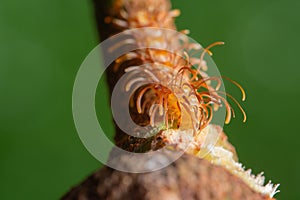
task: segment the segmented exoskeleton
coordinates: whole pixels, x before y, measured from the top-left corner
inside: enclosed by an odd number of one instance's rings
[[[145,134],[156,135],[147,139],[128,136],[118,129],[116,139],[117,145],[129,151],[142,152],[159,149],[165,145],[177,148],[200,158],[202,145],[205,137],[213,132],[221,133],[216,141],[209,142],[205,148],[211,148],[207,159],[216,164],[224,166],[236,176],[240,178],[253,189],[265,195],[270,200],[277,192],[278,185],[270,183],[264,186],[264,179],[263,175],[253,176],[250,171],[245,171],[244,167],[238,162],[234,147],[228,142],[226,136],[220,128],[210,124],[216,111],[223,105],[226,109],[225,123],[229,123],[235,113],[232,107],[225,98],[229,97],[240,109],[246,122],[246,114],[237,100],[233,97],[220,89],[222,85],[222,79],[228,80],[239,88],[242,93],[242,100],[245,101],[245,93],[242,87],[236,82],[226,77],[216,76],[209,76],[207,72],[209,68],[205,58],[207,54],[212,56],[211,48],[217,45],[222,45],[224,42],[216,42],[205,48],[196,43],[190,41],[185,35],[189,33],[188,29],[179,32],[183,34],[175,34],[162,30],[166,29],[177,31],[173,19],[180,14],[179,10],[171,10],[169,0],[116,0],[108,16],[104,20],[114,33],[139,28],[152,27],[147,29],[141,29],[138,33],[130,34],[122,40],[115,43],[109,50],[112,54],[117,50],[128,45],[135,45],[138,49],[127,53],[115,60],[109,74],[114,74],[116,77],[108,77],[109,85],[113,88],[116,83],[123,75],[127,77],[123,92],[133,92],[129,104],[124,106],[129,108],[132,119],[140,126],[150,125],[152,128]]]
[[[225,122],[229,123],[234,113],[233,109],[224,96],[230,97],[241,109],[244,115],[244,121],[246,118],[245,113],[237,101],[231,96],[219,90],[222,82],[221,77],[210,77],[205,73],[208,67],[204,59],[205,54],[211,54],[210,48],[214,46],[224,44],[221,42],[217,42],[203,49],[199,44],[189,42],[186,37],[181,37],[180,34],[171,34],[158,29],[147,29],[138,34],[133,35],[134,39],[128,38],[118,42],[111,49],[112,52],[123,45],[134,44],[141,48],[135,51],[127,53],[117,59],[113,69],[115,73],[126,73],[128,77],[128,81],[125,87],[126,91],[132,90],[136,91],[132,97],[130,105],[131,110],[135,110],[138,115],[146,115],[143,122],[139,121],[139,124],[144,125],[149,124],[153,126],[163,120],[167,129],[172,128],[193,128],[195,133],[208,125],[213,118],[213,114],[221,105],[225,105],[227,112]],[[180,14],[179,10],[170,10],[169,1],[161,0],[142,1],[130,0],[120,0],[115,2],[114,15],[105,18],[105,22],[110,24],[120,31],[135,28],[151,27],[164,28],[176,30],[174,23],[174,18]],[[140,59],[142,65],[130,65],[130,60]],[[230,81],[239,87],[243,94],[243,101],[246,95],[241,86],[234,81]],[[190,54],[191,51],[201,52],[200,56],[195,56]],[[217,85],[214,88],[210,82],[216,81]],[[164,48],[171,48],[173,52],[162,50]],[[149,46],[150,42],[152,47],[158,47],[142,49],[145,46]],[[184,30],[180,32],[188,35],[188,30]]]

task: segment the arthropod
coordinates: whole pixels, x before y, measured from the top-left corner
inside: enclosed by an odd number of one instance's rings
[[[142,126],[150,125],[155,128],[146,133],[150,135],[161,132],[165,143],[181,148],[182,144],[191,142],[190,153],[197,156],[202,148],[203,136],[210,135],[211,123],[215,113],[223,106],[226,110],[225,123],[229,123],[235,115],[235,111],[227,99],[231,100],[241,111],[244,117],[243,121],[246,121],[246,114],[239,102],[232,96],[221,89],[223,80],[227,80],[237,86],[242,94],[242,102],[246,97],[245,92],[241,85],[235,81],[223,76],[210,76],[208,72],[209,68],[205,55],[212,55],[211,48],[223,44],[223,42],[216,42],[205,48],[196,43],[190,42],[186,36],[190,31],[183,30],[178,34],[167,33],[161,29],[177,30],[173,19],[180,14],[179,10],[172,10],[168,0],[149,0],[145,1],[129,0],[117,0],[110,16],[106,17],[104,21],[119,31],[129,30],[134,28],[155,27],[159,29],[143,29],[138,33],[118,42],[112,47],[112,51],[127,45],[134,45],[141,48],[124,54],[115,61],[113,67],[114,73],[120,75],[125,74],[128,78],[124,88],[124,92],[134,91],[129,103],[130,110],[136,123]],[[212,147],[209,157],[211,162],[223,166],[242,179],[253,189],[263,194],[268,194],[271,198],[277,191],[278,185],[268,184],[264,187],[264,177],[252,175],[249,171],[245,171],[241,164],[235,161],[235,152],[225,136],[216,147],[214,143],[208,143],[207,147]],[[136,143],[139,149],[144,140],[137,139]],[[130,141],[128,146],[135,152],[136,148],[132,148],[134,142]],[[151,150],[156,150],[162,146],[154,146]],[[122,147],[126,146],[124,140],[121,140]],[[150,143],[156,139],[150,138]],[[171,52],[165,49],[172,49]],[[149,140],[146,140],[148,146]],[[144,46],[152,46],[147,48]]]
[[[207,75],[206,71],[208,67],[204,58],[206,54],[212,54],[210,49],[215,46],[224,44],[221,42],[216,42],[203,49],[199,44],[192,43],[179,35],[171,35],[163,31],[150,29],[134,36],[136,40],[127,39],[116,44],[117,47],[134,43],[138,46],[142,47],[144,43],[152,43],[160,49],[151,48],[141,49],[125,54],[115,61],[114,71],[123,70],[129,77],[124,90],[128,91],[133,89],[136,90],[131,100],[130,106],[137,114],[146,116],[144,122],[138,122],[144,124],[149,124],[153,126],[157,123],[164,121],[166,129],[172,128],[175,129],[179,127],[187,128],[188,127],[193,128],[195,133],[204,128],[210,123],[213,117],[213,113],[221,106],[225,106],[227,114],[224,122],[228,124],[235,113],[230,103],[226,100],[226,96],[233,100],[241,110],[244,116],[244,122],[247,116],[237,100],[230,95],[224,92],[219,90],[222,81],[222,77],[211,77]],[[163,4],[158,0],[152,0],[149,8],[146,6],[144,1],[132,1],[130,0],[118,5],[115,9],[115,16],[108,17],[104,20],[121,30],[134,28],[151,27],[159,27],[171,29],[175,29],[174,18],[180,14],[179,10],[174,10],[170,11],[170,6],[166,0]],[[139,66],[127,64],[126,69],[119,67],[126,63],[138,59],[144,64]],[[238,86],[243,95],[242,99],[245,100],[245,93],[242,87],[236,82],[226,77],[226,79]],[[171,44],[174,52],[169,52],[160,48],[165,47]],[[187,35],[190,31],[184,30],[180,32]],[[196,56],[188,52],[199,52]],[[211,82],[217,82],[215,87]],[[134,87],[138,85],[141,87]]]

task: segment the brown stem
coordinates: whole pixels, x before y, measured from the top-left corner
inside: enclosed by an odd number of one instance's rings
[[[167,167],[163,169],[154,172],[141,174],[134,174],[117,171],[108,167],[103,168],[93,174],[61,198],[63,200],[94,200],[103,199],[112,200],[143,199],[147,200],[166,199],[178,200],[181,199],[218,200],[265,200],[269,198],[255,192],[246,184],[223,167],[214,165],[207,161],[191,155],[184,154],[184,155]],[[105,39],[111,35],[118,32],[114,27],[105,22],[105,17],[114,15],[110,9],[110,0],[93,0],[96,16],[98,29],[101,40]],[[117,133],[115,139],[118,145],[129,150],[134,151],[128,138],[133,138],[123,133],[117,128]],[[113,72],[111,67],[106,71],[109,87],[112,89],[119,77],[123,75],[122,70],[118,70],[118,73]],[[134,166],[128,166],[126,155],[121,156],[119,165],[127,166],[129,169]],[[134,144],[142,146],[145,141],[142,139],[135,139]],[[173,153],[163,148],[159,150],[167,156]],[[132,60],[133,64],[139,64],[140,60]],[[141,163],[146,163],[146,160],[140,160]],[[155,163],[160,161],[151,160]]]
[[[136,174],[120,172],[110,168],[105,167],[93,174],[63,197],[62,200],[98,200],[102,199],[111,200],[130,200],[134,199],[153,200],[161,199],[181,200],[197,199],[202,200],[266,200],[267,198],[253,191],[241,180],[230,173],[222,167],[213,165],[205,160],[199,159],[190,155],[184,155],[176,161],[164,169],[155,172],[140,174]],[[171,153],[167,150],[162,150],[166,152],[166,156]],[[127,160],[126,155],[119,160]],[[119,162],[120,165],[127,165],[128,163]],[[135,166],[127,166],[129,169]],[[154,162],[160,161],[150,160]],[[140,162],[147,162],[142,160]]]

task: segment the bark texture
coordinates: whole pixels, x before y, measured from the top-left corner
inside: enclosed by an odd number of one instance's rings
[[[222,167],[210,164],[208,161],[199,159],[193,156],[185,154],[172,164],[165,168],[154,172],[141,174],[125,173],[106,167],[94,173],[79,185],[75,187],[67,194],[61,200],[97,200],[101,199],[114,200],[127,200],[136,199],[155,200],[159,199],[174,200],[181,200],[179,199],[190,200],[194,199],[203,200],[265,200],[269,198],[255,192],[251,189],[241,180],[230,173]],[[127,165],[126,156],[121,159],[120,165]],[[173,152],[166,150],[161,150],[166,152],[166,156]],[[126,166],[129,168],[134,166]],[[142,160],[140,162],[146,162]]]
[[[147,200],[166,199],[176,200],[183,199],[188,200],[192,199],[207,200],[265,200],[269,198],[253,191],[252,189],[241,180],[222,167],[214,165],[207,161],[194,157],[196,156],[184,154],[184,155],[167,167],[154,172],[141,174],[127,173],[117,171],[108,167],[104,167],[98,171],[94,173],[81,183],[69,191],[66,195],[61,198],[63,200],[96,200],[103,199],[112,200],[143,199]],[[119,32],[119,30],[105,22],[105,17],[109,15],[114,15],[109,8],[111,2],[107,0],[93,0],[99,33],[101,40],[105,39],[111,35]],[[126,135],[116,127],[116,133],[115,140],[118,145],[130,151],[135,151],[134,147],[143,143],[143,140],[136,139],[131,136]],[[114,73],[110,67],[106,72],[109,86],[111,90],[118,79],[122,74],[124,67],[132,65],[130,63],[126,63],[120,67],[119,73]],[[120,165],[128,165],[126,156],[125,155],[120,158]],[[166,152],[166,157],[173,153],[163,148],[158,151]],[[138,65],[140,61],[139,59],[129,61]],[[146,160],[139,161],[146,163]],[[129,164],[128,169],[132,168]]]

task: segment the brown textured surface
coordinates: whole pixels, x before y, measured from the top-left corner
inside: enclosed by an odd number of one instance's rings
[[[125,0],[93,0],[94,4],[98,30],[101,42],[102,41],[111,36],[120,32],[124,31],[124,29],[117,26],[112,23],[106,23],[104,19],[108,16],[118,19],[123,19],[120,15],[120,10],[124,1]],[[130,136],[125,133],[116,125],[116,133],[114,139],[117,146],[126,150],[133,151],[138,148],[138,153],[140,150],[140,145],[147,146],[148,141],[143,139],[138,138],[134,138]],[[117,71],[113,71],[115,63],[112,63],[106,70],[106,76],[110,91],[112,91],[116,83],[123,75],[126,68],[130,66],[134,66],[143,64],[142,60],[138,58],[134,59],[125,61],[119,66]],[[157,17],[157,11],[167,12],[171,9],[171,5],[169,0],[159,0],[137,1],[127,0],[131,2],[131,9],[136,10],[136,14],[137,12],[145,9],[145,5],[150,4],[154,4],[155,9],[152,14]],[[140,125],[144,124],[148,119],[148,115],[139,115],[135,109],[131,109],[130,111],[133,121]],[[173,20],[163,25],[158,22],[151,20],[154,22],[149,25],[156,27],[161,26],[164,28],[175,29],[175,25]],[[125,110],[128,105],[127,105],[127,104],[123,106]],[[133,17],[130,21],[136,21]],[[119,102],[123,104],[127,102]],[[134,140],[134,146],[132,145],[133,143]],[[150,148],[147,148],[148,151]]]
[[[182,199],[187,200],[191,199],[208,200],[261,200],[269,198],[255,192],[241,180],[222,167],[214,165],[205,160],[200,159],[193,156],[185,154],[175,162],[163,169],[155,172],[139,174],[126,173],[117,171],[106,166],[93,174],[65,195],[61,200],[97,200],[101,199],[114,200],[140,199],[151,200],[162,199],[173,200]],[[103,41],[109,36],[120,31],[108,24],[104,23],[104,19],[107,15],[116,16],[117,14],[108,8],[108,0],[93,0],[96,13],[97,23],[100,36]],[[136,139],[126,135],[117,128],[115,139],[118,145],[135,152],[131,145],[143,144],[142,140]],[[107,77],[110,88],[111,89],[122,74],[125,67],[131,65],[125,62],[123,67],[122,65],[118,73],[114,73],[110,67],[107,71]],[[129,165],[126,162],[126,156],[120,159],[120,165]],[[141,61],[137,60],[131,60],[136,64]],[[162,0],[161,3],[168,3],[168,0]],[[140,162],[146,162],[141,160]]]
[[[130,199],[143,199],[148,200],[167,199],[176,200],[182,199],[187,200],[191,199],[208,200],[262,200],[267,198],[253,191],[243,182],[221,167],[210,164],[208,161],[199,159],[189,155],[183,155],[182,157],[167,167],[161,170],[155,172],[140,174],[123,173],[106,167],[96,172],[78,186],[74,188],[61,199],[64,200],[96,200],[100,199],[115,200],[121,199],[125,200]],[[120,165],[125,164],[120,161]],[[126,160],[126,157],[122,159],[120,160]]]

